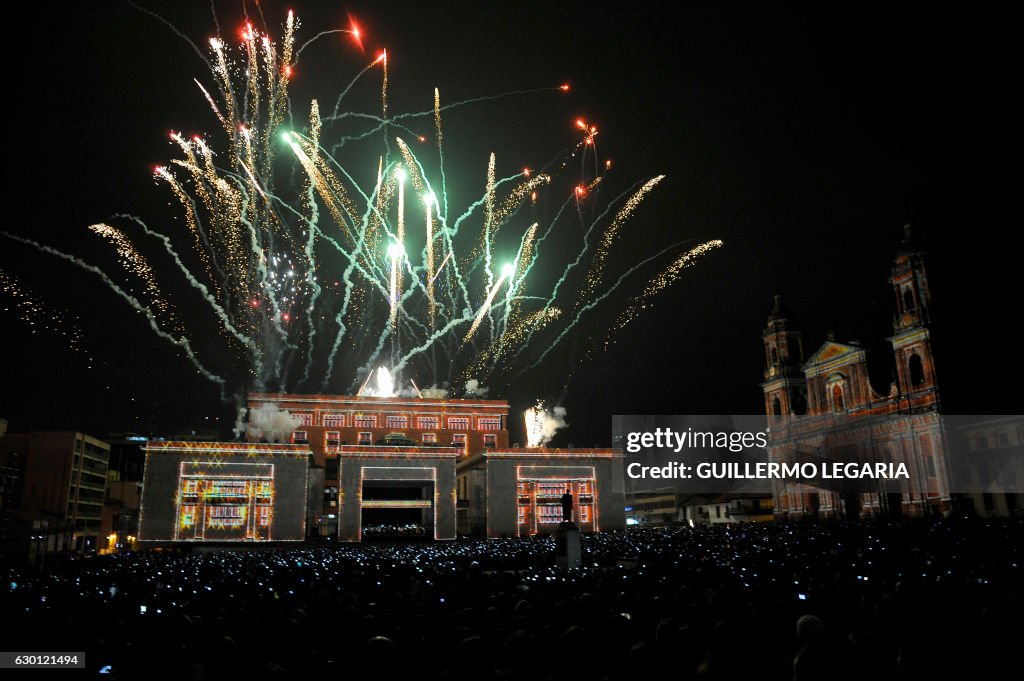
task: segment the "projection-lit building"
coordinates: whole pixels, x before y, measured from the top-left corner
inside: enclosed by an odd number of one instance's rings
[[[585,532],[625,527],[621,452],[609,449],[546,449],[509,446],[509,403],[501,400],[342,396],[250,393],[248,442],[216,443],[150,441],[147,446],[139,536],[142,542],[237,542],[292,541],[315,537],[351,542],[382,536],[401,536],[452,541],[458,534],[490,537],[523,536],[553,532],[562,520],[561,495],[570,490],[574,498],[573,518]],[[281,431],[260,429],[267,425],[284,425]],[[291,440],[280,445],[265,440]],[[259,415],[270,417],[263,426]]]
[[[261,409],[286,410],[295,427],[288,436],[293,444],[309,445],[315,466],[322,468],[324,477],[322,513],[316,518],[314,534],[346,541],[361,541],[364,527],[417,527],[434,539],[455,539],[455,464],[471,452],[508,447],[508,402],[495,400],[379,397],[252,393],[248,397],[249,414]]]
[[[365,528],[418,526],[426,537],[443,540],[466,534],[495,537],[551,532],[561,520],[561,506],[555,519],[553,498],[570,487],[577,501],[575,514],[584,530],[624,528],[621,456],[610,450],[551,450],[509,447],[509,403],[503,400],[352,396],[249,394],[249,410],[285,409],[297,425],[289,436],[293,444],[309,446],[315,466],[323,468],[323,505],[312,533],[345,541],[363,540]]]
[[[479,452],[460,462],[457,468],[458,527],[463,534],[493,538],[553,533],[563,520],[562,495],[567,491],[573,495],[573,520],[583,532],[625,528],[623,457],[621,452],[613,449],[585,449],[513,448]]]
[[[931,300],[923,253],[914,245],[908,225],[906,238],[892,266],[890,280],[895,298],[893,333],[890,337],[896,380],[879,392],[872,386],[868,370],[867,351],[856,342],[840,342],[830,337],[808,357],[795,318],[778,295],[762,336],[765,356],[763,391],[770,427],[769,456],[772,461],[797,462],[813,456],[843,462],[882,462],[905,463],[911,479],[878,482],[874,489],[851,489],[833,485],[819,487],[779,480],[773,489],[776,518],[831,517],[885,514],[928,514],[950,508],[951,496],[944,439],[940,417],[940,399],[931,339]]]
[[[174,441],[151,441],[147,443],[142,496],[139,517],[139,540],[143,542],[218,542],[302,541],[306,536],[310,452],[305,445]]]

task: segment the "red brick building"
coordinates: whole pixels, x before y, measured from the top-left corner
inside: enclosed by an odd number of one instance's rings
[[[364,397],[316,395],[249,393],[248,406],[251,411],[269,404],[288,411],[300,423],[290,436],[293,443],[310,445],[316,465],[322,466],[339,451],[339,447],[353,445],[374,445],[389,435],[400,435],[422,447],[452,447],[458,450],[460,459],[479,451],[508,447],[508,402],[500,400],[408,398],[404,397]]]

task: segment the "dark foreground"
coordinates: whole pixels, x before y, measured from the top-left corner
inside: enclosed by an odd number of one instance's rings
[[[984,672],[1002,668],[1009,679],[1021,671],[1015,659],[1020,638],[1024,522],[955,520],[896,524],[758,525],[637,530],[585,537],[587,570],[568,572],[553,569],[553,540],[512,540],[405,545],[385,544],[236,553],[136,554],[71,561],[44,577],[6,570],[0,605],[8,633],[2,649],[28,651],[84,651],[94,678],[257,679],[498,679],[598,681],[602,679],[919,679],[971,670],[965,678],[987,678]],[[107,664],[112,675],[94,675]]]

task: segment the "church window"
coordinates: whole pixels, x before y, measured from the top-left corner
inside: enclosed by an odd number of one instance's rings
[[[911,311],[915,310],[916,306],[914,302],[914,298],[912,289],[908,288],[903,290],[904,311]]]
[[[909,362],[910,381],[912,386],[919,386],[925,383],[925,374],[922,360],[916,353],[911,355]]]

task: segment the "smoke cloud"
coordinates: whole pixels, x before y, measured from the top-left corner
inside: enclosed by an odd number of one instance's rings
[[[236,420],[233,428],[233,432],[236,439],[240,439],[242,435],[246,430],[246,416],[248,411],[246,407],[238,407],[236,415]]]
[[[486,397],[489,391],[489,388],[480,385],[478,379],[470,379],[465,386],[465,397],[473,397],[482,398]]]
[[[290,434],[302,423],[299,418],[291,415],[287,410],[279,409],[276,404],[266,403],[255,409],[249,410],[249,416],[248,423],[244,424],[245,434],[249,440],[263,440],[276,443],[289,441]],[[239,410],[239,415],[235,427],[236,433],[241,432],[241,421],[246,410],[244,408]]]
[[[448,397],[448,390],[442,387],[432,386],[428,388],[423,388],[421,392],[423,398],[431,398],[438,399]]]

